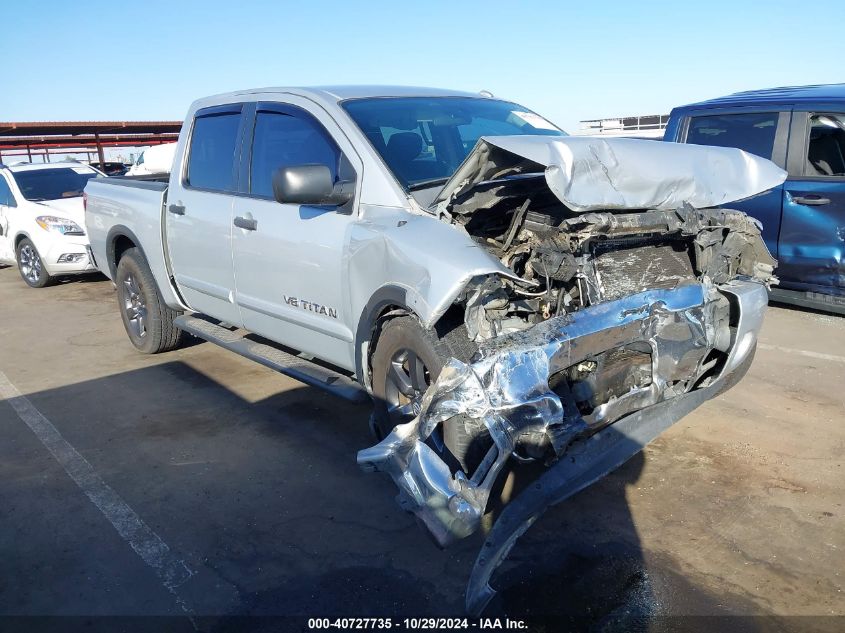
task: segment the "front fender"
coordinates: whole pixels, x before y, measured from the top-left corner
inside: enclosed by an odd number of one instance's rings
[[[416,314],[425,328],[430,328],[439,320],[474,277],[495,274],[518,279],[510,270],[484,249],[473,241],[465,231],[429,215],[414,214],[400,208],[366,206],[362,210],[361,221],[354,224],[351,232],[346,266],[351,314],[360,315],[356,329],[356,369],[361,371],[363,353],[378,316],[386,306],[397,306]]]
[[[13,248],[16,250],[19,243],[22,239],[26,238],[35,243],[35,241],[27,230],[23,230],[16,231],[13,243]],[[37,244],[35,248],[38,248]]]

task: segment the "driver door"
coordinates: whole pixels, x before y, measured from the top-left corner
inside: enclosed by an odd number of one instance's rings
[[[0,262],[7,263],[14,263],[15,259],[14,247],[11,232],[12,214],[17,205],[10,187],[4,174],[0,174]]]
[[[351,201],[346,208],[279,203],[273,198],[272,174],[277,168],[309,164],[327,165],[336,181],[338,176],[349,177],[345,170],[355,169],[345,157],[358,158],[329,116],[307,110],[303,100],[302,106],[278,102],[256,104],[253,124],[247,134],[241,181],[244,185],[234,205],[233,254],[237,302],[244,327],[272,340],[347,368],[354,367],[347,290],[343,283],[343,261],[348,232],[357,210]]]

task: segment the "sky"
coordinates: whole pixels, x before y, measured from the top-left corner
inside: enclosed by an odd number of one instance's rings
[[[273,86],[349,84],[399,84],[481,91],[521,103],[572,132],[583,119],[668,113],[673,106],[742,90],[789,85],[845,82],[845,1],[817,0],[810,5],[798,2],[684,1],[662,2],[519,2],[475,1],[377,2],[150,0],[68,2],[44,0],[14,2],[1,0],[4,81],[0,85],[0,121],[77,120],[181,120],[193,99],[239,89]]]

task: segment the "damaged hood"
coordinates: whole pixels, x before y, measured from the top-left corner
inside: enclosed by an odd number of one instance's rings
[[[699,209],[719,206],[748,198],[780,185],[786,178],[786,173],[770,161],[737,149],[622,138],[526,136],[483,137],[438,194],[432,206],[447,204],[480,183],[505,176],[544,171],[546,183],[557,198],[573,211],[657,209],[672,210],[687,204]]]

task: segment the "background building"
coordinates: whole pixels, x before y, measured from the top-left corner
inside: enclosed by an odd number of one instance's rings
[[[670,115],[650,115],[614,118],[610,118],[580,121],[578,130],[573,133],[577,135],[594,135],[661,139]]]

